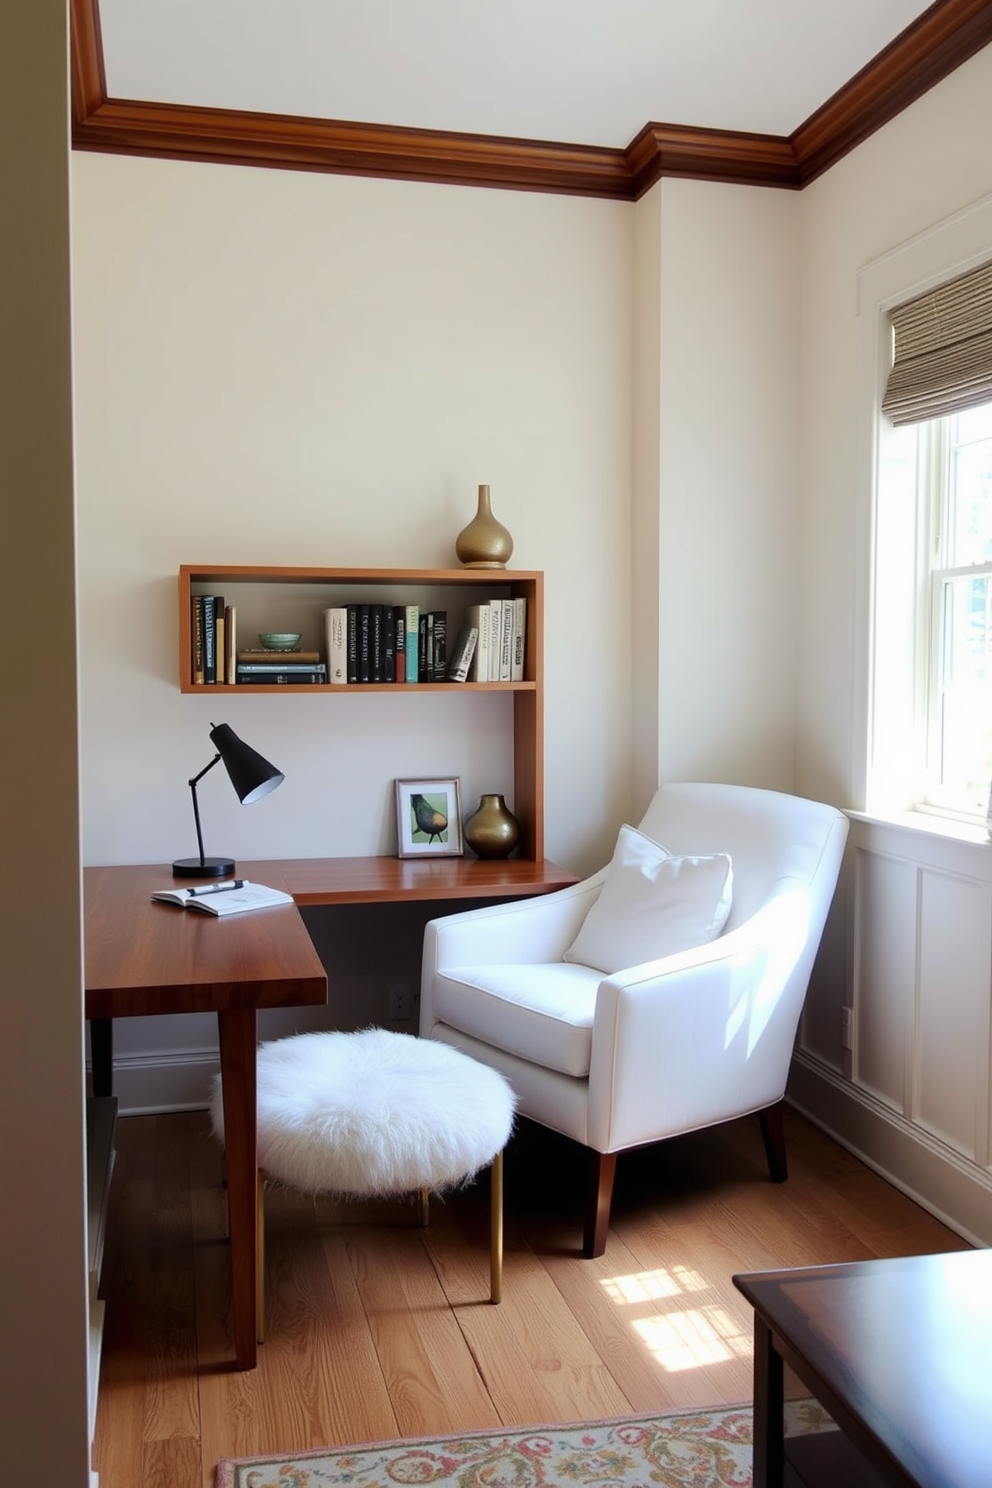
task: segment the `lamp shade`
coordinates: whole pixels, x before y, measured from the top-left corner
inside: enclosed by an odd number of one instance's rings
[[[284,781],[284,774],[236,735],[228,724],[211,726],[210,738],[226,769],[235,790],[242,804],[250,804],[262,798]]]

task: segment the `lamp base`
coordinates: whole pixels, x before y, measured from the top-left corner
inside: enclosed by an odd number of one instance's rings
[[[202,859],[195,857],[173,861],[172,868],[174,877],[220,878],[233,875],[235,870],[235,861],[223,858],[209,857]]]

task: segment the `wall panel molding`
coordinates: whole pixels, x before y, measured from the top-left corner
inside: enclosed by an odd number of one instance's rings
[[[107,95],[98,0],[71,0],[73,147],[80,150],[469,185],[635,201],[662,177],[679,177],[800,190],[992,41],[992,0],[938,0],[789,137],[714,130],[668,123],[647,123],[626,149],[526,140],[119,99]]]

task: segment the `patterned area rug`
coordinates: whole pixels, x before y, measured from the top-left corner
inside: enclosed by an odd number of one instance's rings
[[[752,1417],[749,1405],[736,1408],[630,1417],[592,1423],[458,1435],[445,1439],[404,1440],[340,1448],[326,1448],[280,1456],[224,1460],[217,1467],[216,1488],[394,1488],[566,1488],[752,1488]],[[813,1400],[790,1401],[786,1411],[788,1433],[803,1435],[832,1428],[833,1423]]]

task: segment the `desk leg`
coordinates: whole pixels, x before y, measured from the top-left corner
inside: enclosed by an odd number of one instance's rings
[[[775,1349],[768,1325],[756,1314],[754,1322],[754,1402],[753,1425],[753,1488],[784,1488],[784,1361]]]
[[[113,1020],[109,1018],[90,1019],[90,1043],[93,1095],[98,1098],[113,1095]]]
[[[224,1117],[232,1277],[232,1296],[235,1348],[238,1369],[253,1369],[257,1362],[257,1211],[256,1011],[251,1008],[226,1010],[218,1013]]]

